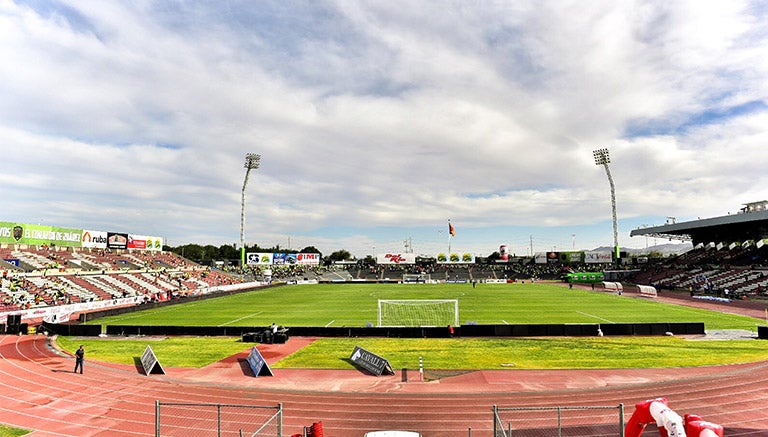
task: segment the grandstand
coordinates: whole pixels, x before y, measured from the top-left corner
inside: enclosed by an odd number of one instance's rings
[[[694,294],[718,296],[733,299],[761,299],[768,296],[768,200],[746,204],[738,214],[633,230],[630,235],[672,238],[694,242],[694,249],[670,258],[624,257],[617,271],[610,263],[590,264],[589,259],[607,259],[585,252],[548,253],[488,263],[485,258],[459,263],[436,262],[436,258],[408,256],[403,263],[377,262],[346,262],[335,265],[290,263],[279,265],[249,265],[237,268],[210,268],[170,252],[161,251],[157,244],[141,245],[137,248],[113,248],[99,243],[75,245],[5,238],[0,243],[0,311],[5,313],[53,306],[133,298],[132,303],[157,302],[235,284],[278,283],[365,282],[400,282],[413,275],[428,278],[430,282],[508,282],[538,280],[567,280],[569,272],[606,271],[606,278],[632,284],[653,285],[658,289],[683,290]],[[97,231],[83,231],[83,236],[96,237]],[[10,229],[19,225],[0,222]],[[159,238],[145,237],[158,242]]]

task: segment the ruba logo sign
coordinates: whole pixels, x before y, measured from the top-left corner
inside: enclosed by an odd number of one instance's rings
[[[23,236],[23,227],[18,225],[13,227],[13,238],[17,241],[19,241]]]

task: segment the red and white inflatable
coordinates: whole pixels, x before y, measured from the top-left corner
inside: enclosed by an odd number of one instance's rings
[[[715,424],[702,420],[700,416],[689,414],[685,414],[685,429],[688,436],[697,437],[724,437],[724,430],[722,425]]]
[[[643,432],[646,426],[655,422],[662,437],[723,437],[723,426],[703,421],[698,415],[686,415],[684,420],[677,413],[670,409],[666,398],[661,397],[637,403],[633,414],[625,427],[625,437],[639,437]]]

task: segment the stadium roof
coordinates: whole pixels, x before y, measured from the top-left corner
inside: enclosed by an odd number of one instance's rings
[[[645,236],[690,241],[695,245],[713,243],[729,243],[761,240],[768,237],[768,201],[746,203],[739,213],[723,216],[680,223],[672,222],[659,226],[640,228],[631,231],[630,236]]]

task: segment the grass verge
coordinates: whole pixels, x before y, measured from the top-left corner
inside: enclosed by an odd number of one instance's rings
[[[360,346],[387,359],[394,368],[418,368],[419,357],[423,357],[424,365],[432,369],[478,370],[483,369],[584,369],[688,367],[742,363],[768,360],[768,349],[761,340],[691,340],[675,337],[623,337],[581,338],[559,337],[555,338],[463,338],[444,339],[323,338],[275,363],[269,363],[272,368],[348,369],[355,368],[348,358],[355,346]],[[85,345],[87,359],[132,365],[149,344],[164,367],[202,367],[251,348],[253,344],[241,342],[240,338],[218,337],[175,337],[162,339],[134,338],[107,339],[58,337],[57,342],[62,349],[72,352],[81,344]]]

